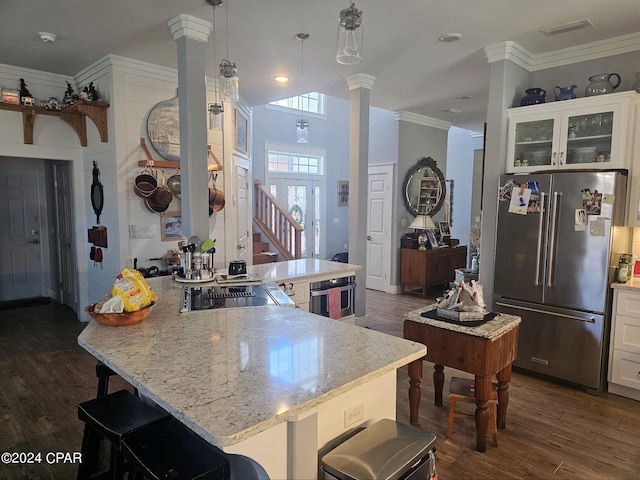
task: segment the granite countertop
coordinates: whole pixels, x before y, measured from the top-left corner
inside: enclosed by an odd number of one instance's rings
[[[151,315],[140,323],[123,327],[105,327],[92,321],[78,337],[79,344],[150,398],[211,443],[221,448],[235,444],[304,412],[310,412],[319,405],[348,391],[424,356],[426,352],[424,345],[287,307],[272,306],[201,311],[179,314],[177,305],[182,285],[167,277],[149,280],[159,296]]]
[[[611,287],[615,289],[628,290],[635,290],[640,291],[640,277],[633,277],[626,283],[618,283],[616,282],[611,284]]]
[[[499,337],[521,323],[521,318],[517,316],[501,313],[495,318],[481,325],[474,327],[469,327],[444,321],[441,321],[421,316],[421,313],[435,309],[437,305],[434,304],[406,313],[404,319],[429,325],[436,327],[463,333],[492,340]]]
[[[329,275],[339,277],[363,269],[359,265],[315,259],[301,259],[295,260],[263,264],[247,267],[247,273],[261,278],[265,281],[278,281],[299,279],[312,280],[315,278],[324,277]]]

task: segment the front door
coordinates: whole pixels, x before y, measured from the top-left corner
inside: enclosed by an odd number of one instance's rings
[[[59,270],[59,288],[60,302],[68,306],[73,310],[77,312],[76,287],[76,275],[74,247],[74,227],[71,166],[69,162],[56,162],[54,166],[56,199],[56,216]]]
[[[0,175],[0,222],[4,225],[0,229],[0,301],[43,296],[43,276],[42,247],[40,242],[41,226],[37,172],[30,170],[1,170]]]
[[[393,165],[378,165],[369,167],[368,180],[368,193],[366,267],[366,288],[383,291],[388,291],[390,284],[389,266],[390,262],[389,245],[389,237],[391,213],[391,191],[390,187],[393,176]]]
[[[269,180],[270,184],[270,191],[276,198],[281,205],[285,207],[292,216],[303,228],[301,243],[301,258],[323,257],[322,235],[324,227],[321,214],[323,194],[323,187],[320,181],[288,177],[276,178],[272,176]]]

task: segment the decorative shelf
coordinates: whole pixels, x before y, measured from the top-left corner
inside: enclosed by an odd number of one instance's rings
[[[33,144],[33,127],[36,115],[41,115],[58,116],[72,127],[76,132],[80,140],[81,146],[87,147],[86,117],[89,117],[93,122],[98,130],[102,142],[108,142],[108,130],[107,113],[108,103],[95,101],[79,100],[79,101],[61,110],[53,110],[40,107],[4,103],[0,103],[0,110],[4,110],[22,112],[23,122],[23,140],[25,144]]]
[[[138,161],[138,166],[143,167],[151,167],[173,169],[180,169],[180,162],[167,161],[163,160],[153,160],[151,154],[146,145],[144,138],[140,138],[140,143],[147,156],[147,160]],[[216,162],[213,164],[209,164],[207,169],[209,172],[216,171],[222,171],[223,167],[213,152],[212,152],[210,144],[207,147],[208,155]]]

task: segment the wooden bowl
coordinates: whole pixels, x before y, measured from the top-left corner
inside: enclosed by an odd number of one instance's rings
[[[148,306],[133,312],[111,313],[98,313],[94,312],[95,304],[85,307],[85,311],[95,320],[102,325],[109,326],[122,326],[134,324],[142,321],[149,315],[155,303],[153,302]]]

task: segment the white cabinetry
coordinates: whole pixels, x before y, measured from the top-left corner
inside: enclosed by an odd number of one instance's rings
[[[595,168],[602,169],[631,167],[635,134],[636,105],[640,102],[640,94],[631,91],[508,109],[508,138],[506,168],[506,173],[526,173],[540,170],[559,169],[576,169]]]
[[[308,312],[309,310],[310,284],[308,280],[298,280],[294,281],[287,280],[278,283],[281,290],[291,298],[299,309]]]
[[[608,376],[609,385],[608,392],[631,398],[640,400],[640,289],[614,288],[614,298]]]

